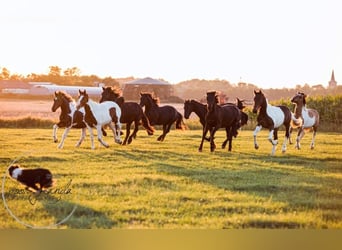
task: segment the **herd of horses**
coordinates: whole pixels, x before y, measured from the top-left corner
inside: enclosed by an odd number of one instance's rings
[[[65,128],[58,148],[63,148],[65,140],[71,128],[81,128],[81,136],[75,147],[79,147],[85,138],[87,128],[90,135],[92,149],[95,149],[93,128],[96,128],[98,141],[105,147],[109,146],[103,139],[107,134],[103,127],[109,126],[112,131],[115,142],[123,145],[130,144],[135,139],[140,125],[144,126],[149,136],[155,133],[154,125],[162,126],[162,133],[156,140],[163,141],[170,130],[172,125],[176,124],[176,129],[183,129],[187,126],[183,123],[183,116],[171,105],[159,106],[159,99],[154,97],[151,93],[140,93],[140,103],[132,102],[126,102],[118,89],[111,87],[103,87],[100,102],[93,101],[85,91],[79,90],[79,95],[77,101],[63,91],[55,91],[52,109],[54,113],[59,107],[61,111],[58,123],[53,126],[53,134],[54,142],[57,142],[57,128]],[[268,139],[272,145],[271,155],[275,154],[278,138],[278,131],[281,126],[285,125],[285,136],[282,148],[282,153],[286,151],[287,142],[291,143],[291,133],[294,128],[298,129],[295,147],[300,150],[300,142],[307,129],[313,129],[311,148],[314,149],[315,138],[319,122],[319,115],[317,111],[306,107],[306,97],[304,93],[298,92],[290,101],[296,105],[293,112],[285,105],[275,106],[269,104],[263,92],[254,90],[254,100],[253,113],[257,113],[257,125],[253,133],[255,150],[259,148],[257,141],[257,134],[263,128],[269,129]],[[205,139],[210,142],[210,152],[215,151],[215,132],[221,128],[226,130],[226,139],[222,145],[224,149],[229,142],[228,151],[232,151],[232,139],[238,136],[239,129],[248,122],[248,116],[244,111],[244,100],[237,99],[237,103],[220,103],[218,91],[207,91],[206,96],[206,105],[195,100],[185,100],[184,105],[184,116],[187,120],[192,112],[198,116],[203,127],[199,151],[202,151]],[[126,124],[126,133],[123,142],[121,138],[122,123]],[[134,129],[132,135],[130,129],[134,122]]]

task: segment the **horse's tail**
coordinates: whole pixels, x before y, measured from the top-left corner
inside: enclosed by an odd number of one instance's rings
[[[142,112],[142,124],[143,126],[146,130],[148,134],[149,135],[153,135],[155,130],[150,124],[149,120],[146,115],[145,115],[143,111]]]
[[[176,129],[180,129],[183,130],[187,129],[187,127],[183,120],[183,116],[178,112],[177,113],[176,128]]]

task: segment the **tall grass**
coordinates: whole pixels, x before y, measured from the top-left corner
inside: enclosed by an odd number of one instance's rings
[[[72,197],[63,196],[59,203],[50,203],[39,199],[36,206],[30,205],[25,197],[18,197],[14,204],[13,196],[11,205],[16,214],[27,221],[41,225],[58,221],[76,205],[77,209],[70,219],[57,228],[342,228],[342,178],[341,159],[342,135],[334,133],[318,133],[316,140],[316,148],[310,151],[309,147],[311,138],[307,135],[303,138],[301,150],[295,150],[292,144],[286,153],[282,154],[279,147],[275,157],[270,157],[271,146],[267,139],[268,131],[261,131],[259,138],[260,150],[254,150],[251,131],[241,131],[233,143],[233,153],[219,147],[225,136],[225,131],[219,131],[216,136],[217,148],[215,153],[210,153],[208,143],[204,147],[204,153],[197,152],[202,130],[171,131],[162,143],[155,140],[162,131],[158,130],[154,136],[147,136],[145,131],[139,131],[137,139],[129,146],[115,145],[113,138],[105,137],[111,148],[104,148],[96,144],[97,149],[91,150],[88,136],[80,148],[73,147],[80,135],[80,131],[72,130],[65,143],[64,149],[58,150],[53,142],[50,129],[0,129],[1,157],[0,155],[1,172],[5,173],[7,165],[20,156],[20,162],[27,167],[45,167],[51,170],[57,182],[57,187],[63,186],[68,180],[72,180]],[[2,206],[0,210],[0,228],[23,228],[24,226],[16,222]],[[7,183],[13,184],[7,193],[15,188],[24,189],[18,183],[7,178]]]

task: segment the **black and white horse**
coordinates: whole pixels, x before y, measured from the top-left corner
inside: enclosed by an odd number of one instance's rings
[[[59,143],[58,148],[63,148],[65,140],[71,128],[78,128],[82,129],[81,136],[79,140],[76,145],[76,148],[80,146],[84,139],[86,134],[86,125],[83,121],[84,113],[85,113],[84,108],[76,110],[76,104],[74,100],[71,96],[66,93],[62,91],[56,91],[54,94],[54,101],[51,109],[53,113],[59,108],[61,108],[61,113],[59,118],[59,122],[53,125],[53,136],[54,142],[58,142],[57,133],[58,128],[66,128],[62,136],[61,142]]]
[[[255,149],[259,148],[256,138],[258,133],[263,128],[269,129],[269,135],[268,139],[272,145],[272,150],[271,155],[275,154],[277,143],[278,145],[278,130],[283,124],[285,127],[285,138],[284,142],[282,146],[282,153],[286,152],[286,144],[289,139],[290,131],[290,123],[292,119],[292,114],[289,108],[283,105],[277,106],[273,106],[269,104],[264,94],[263,94],[261,90],[258,92],[254,90],[254,100],[253,113],[258,113],[257,120],[257,125],[255,129],[253,134],[254,138],[254,143]]]
[[[76,105],[77,111],[84,106],[85,112],[84,120],[88,129],[90,134],[91,144],[91,148],[94,149],[94,137],[92,127],[96,127],[97,131],[97,136],[100,143],[106,147],[110,147],[107,143],[102,140],[102,133],[101,128],[105,125],[109,125],[113,132],[115,143],[121,144],[122,142],[120,137],[121,133],[121,125],[120,120],[121,114],[121,110],[117,103],[111,101],[107,101],[100,103],[91,100],[85,90],[83,91],[79,90],[79,97]]]

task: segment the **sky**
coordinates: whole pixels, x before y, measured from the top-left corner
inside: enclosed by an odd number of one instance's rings
[[[337,83],[342,85],[342,2],[338,0],[122,0],[29,0],[6,0],[1,2],[0,19],[1,28],[0,51],[0,70],[4,67],[12,73],[26,75],[32,73],[47,74],[50,66],[59,66],[63,70],[73,67],[78,67],[83,75],[111,76],[115,78],[132,76],[136,78],[150,77],[163,79],[171,83],[176,83],[194,78],[203,79],[222,79],[234,84],[241,81],[254,84],[262,88],[289,87],[306,84],[327,86],[334,68]]]

